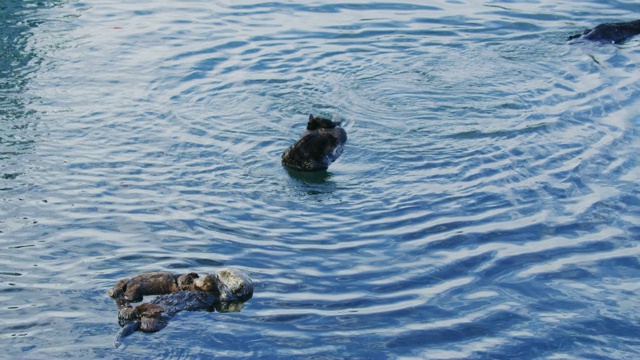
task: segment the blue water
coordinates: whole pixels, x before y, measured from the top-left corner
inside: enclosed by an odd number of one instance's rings
[[[601,22],[638,19],[638,1],[359,1],[273,2],[186,0],[128,1],[3,0],[0,13],[0,358],[128,359],[164,358],[339,359],[640,359],[640,161],[640,37],[619,46],[564,42],[566,37]],[[241,312],[224,314],[201,312],[181,313],[160,333],[130,335],[121,348],[114,348],[117,308],[105,292],[119,279],[148,271],[213,272],[224,265],[241,269],[255,279],[255,294]],[[286,171],[280,164],[280,154],[302,134],[308,113],[342,118],[350,138],[341,157],[326,173],[306,175]]]

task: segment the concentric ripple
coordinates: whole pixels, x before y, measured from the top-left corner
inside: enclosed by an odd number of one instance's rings
[[[13,358],[381,358],[633,358],[639,355],[638,287],[640,218],[638,110],[640,104],[639,39],[620,45],[566,44],[565,37],[600,22],[630,20],[639,12],[636,4],[613,2],[522,3],[321,1],[302,4],[283,2],[158,1],[147,3],[104,0],[95,2],[50,1],[0,7],[5,50],[0,56],[0,173],[0,243],[4,249],[0,274],[0,316],[3,320],[4,353]],[[116,308],[105,293],[121,277],[152,271],[212,272],[225,265],[245,270],[255,281],[256,293],[240,313],[180,313],[161,333],[131,335],[123,348],[113,349],[113,337],[118,330]],[[326,173],[302,174],[281,167],[280,154],[301,135],[309,113],[339,117],[350,136],[342,156]]]

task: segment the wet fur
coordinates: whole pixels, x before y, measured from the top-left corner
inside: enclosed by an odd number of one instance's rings
[[[113,296],[126,287],[116,285],[108,294],[114,298],[119,309],[118,322],[122,328],[116,336],[115,345],[119,346],[123,338],[137,331],[148,332],[156,332],[166,327],[170,319],[180,311],[212,311],[216,310],[220,312],[240,311],[242,303],[250,299],[253,294],[253,285],[251,280],[245,275],[233,269],[225,268],[220,270],[214,275],[205,275],[199,278],[195,273],[188,274],[191,278],[195,274],[196,278],[193,282],[194,289],[177,291],[169,293],[147,293],[153,289],[163,291],[167,288],[158,286],[144,287],[146,295],[162,295],[149,302],[133,307],[121,296]],[[171,278],[166,275],[160,276],[156,273],[141,274],[136,278],[120,280],[128,284],[131,280],[136,279],[135,284],[146,283],[140,279]]]
[[[612,23],[604,23],[598,25],[592,29],[585,29],[582,33],[574,35],[568,37],[568,40],[581,39],[598,42],[618,44],[633,36],[640,34],[640,20],[635,20],[635,21]]]
[[[326,170],[341,154],[347,139],[346,131],[341,127],[339,122],[334,122],[327,119],[310,115],[308,121],[306,130],[300,139],[283,153],[282,158],[282,163],[286,166],[301,171],[311,171]]]
[[[156,295],[173,293],[178,291],[187,290],[197,290],[209,292],[217,288],[212,278],[212,275],[206,275],[202,277],[195,273],[180,275],[167,272],[153,272],[151,273],[142,274],[132,278],[126,278],[119,281],[107,294],[111,297],[126,302],[137,302],[142,300],[144,295]]]

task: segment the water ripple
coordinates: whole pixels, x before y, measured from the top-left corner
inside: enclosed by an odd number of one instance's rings
[[[181,313],[159,334],[130,336],[125,349],[127,358],[169,357],[182,358],[532,358],[628,358],[638,354],[637,293],[640,198],[638,162],[638,59],[637,39],[622,45],[565,44],[566,36],[598,22],[631,19],[638,6],[616,2],[573,4],[471,4],[403,2],[326,1],[321,4],[235,2],[227,4],[193,0],[179,3],[53,2],[6,9],[4,34],[10,48],[0,58],[0,119],[5,124],[0,131],[0,243],[5,249],[4,268],[0,273],[0,306],[6,326],[0,337],[8,342],[5,351],[11,357],[120,358],[125,354],[112,348],[116,309],[105,293],[117,279],[148,271],[209,272],[226,265],[243,269],[255,280],[256,294],[240,313]],[[280,153],[301,135],[309,113],[339,117],[350,136],[343,155],[325,174],[299,174],[280,166]]]

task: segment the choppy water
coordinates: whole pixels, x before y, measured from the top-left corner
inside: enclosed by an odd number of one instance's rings
[[[640,114],[640,38],[622,45],[566,44],[565,37],[600,22],[638,19],[640,4],[634,1],[435,1],[369,2],[365,1],[271,2],[203,0],[132,2],[114,0],[68,1],[6,1],[0,6],[0,344],[7,358],[354,358],[451,358],[496,359],[537,358],[630,359],[640,357],[640,188]],[[105,293],[118,279],[148,271],[212,272],[225,265],[245,270],[256,282],[256,293],[239,314],[181,313],[160,333],[131,335],[122,348],[113,349],[117,309]],[[305,176],[281,168],[279,154],[299,137],[309,113],[344,118],[350,139],[341,158],[324,174]]]

